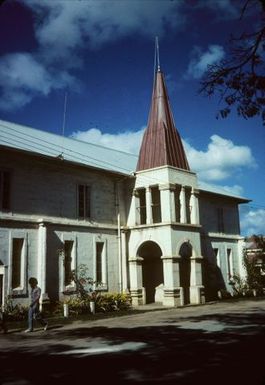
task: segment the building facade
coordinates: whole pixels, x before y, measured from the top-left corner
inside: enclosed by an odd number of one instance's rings
[[[243,274],[242,259],[243,239],[240,235],[238,205],[249,201],[244,198],[229,195],[225,192],[205,190],[201,187],[194,172],[190,169],[180,137],[175,127],[164,80],[163,73],[158,69],[155,78],[148,124],[138,156],[67,138],[0,120],[0,296],[2,305],[9,294],[18,303],[28,303],[28,277],[33,276],[38,278],[43,300],[59,300],[75,291],[70,272],[85,264],[95,282],[95,289],[105,292],[130,292],[135,306],[156,301],[168,306],[181,306],[187,304],[199,304],[216,297],[221,290],[230,290],[229,280],[234,273]]]

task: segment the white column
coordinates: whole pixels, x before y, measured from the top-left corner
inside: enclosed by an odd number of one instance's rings
[[[198,205],[198,199],[195,191],[194,188],[192,188],[190,200],[191,216],[190,214],[191,224],[199,224]]]
[[[164,292],[163,305],[168,306],[182,306],[184,303],[183,292],[183,288],[180,287],[180,279],[179,264],[180,256],[162,256],[161,258],[163,261],[164,286]]]
[[[201,265],[203,258],[200,256],[196,257],[191,257],[191,264],[190,285],[190,303],[192,304],[196,304],[205,303],[204,291],[204,287],[202,284],[202,272]]]
[[[183,185],[180,192],[180,223],[187,223],[186,205],[185,188]]]
[[[121,241],[122,243],[121,236],[121,232],[120,217],[120,213],[118,213],[117,216],[118,234],[118,262],[119,276],[119,280],[118,284],[119,288],[119,292],[122,293],[122,285],[123,287],[122,278],[123,278],[122,271],[122,248]]]
[[[143,258],[139,257],[133,257],[129,259],[130,283],[130,289],[132,300],[133,307],[134,306],[143,305],[143,291],[142,270],[142,264]]]
[[[122,247],[121,253],[122,251],[122,278],[123,286],[122,288],[123,292],[127,292],[128,290],[128,273],[127,268],[128,270],[127,263],[126,244],[126,234],[123,230],[121,233],[121,237],[122,241],[121,243]]]
[[[152,224],[153,222],[152,214],[152,210],[151,203],[152,203],[151,196],[151,190],[148,186],[146,189],[146,224]]]
[[[134,191],[131,197],[131,204],[129,212],[129,214],[128,218],[127,223],[130,227],[131,224],[133,226],[140,223],[139,220],[139,213],[137,213],[137,199],[135,195],[135,191]]]
[[[161,210],[162,222],[171,222],[175,221],[176,215],[175,211],[174,192],[174,188],[172,188],[172,185],[166,184],[168,185],[163,185],[159,186],[161,197],[160,202],[161,200]]]
[[[48,298],[46,291],[46,269],[47,247],[47,228],[44,223],[39,223],[38,238],[38,277],[37,275],[38,282],[42,292],[41,299],[43,300]]]

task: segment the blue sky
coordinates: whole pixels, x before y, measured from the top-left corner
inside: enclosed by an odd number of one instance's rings
[[[208,65],[227,57],[229,34],[238,35],[258,22],[254,14],[246,21],[239,18],[241,1],[215,0],[70,0],[63,1],[51,0],[6,0],[0,7],[0,32],[2,37],[0,48],[0,118],[46,131],[62,134],[65,97],[67,93],[67,105],[65,117],[65,135],[132,152],[138,152],[143,130],[147,123],[150,104],[154,65],[154,36],[159,37],[161,67],[164,72],[176,125],[183,140],[191,168],[198,173],[200,180],[207,184],[221,186],[233,193],[252,199],[251,203],[241,208],[241,222],[242,234],[265,233],[265,189],[264,166],[265,131],[259,118],[245,120],[234,113],[226,119],[217,120],[216,115],[220,102],[217,97],[210,99],[198,94],[200,80]]]

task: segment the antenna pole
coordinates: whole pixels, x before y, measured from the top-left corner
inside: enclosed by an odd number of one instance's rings
[[[156,50],[157,65],[157,70],[160,71],[160,65],[159,50],[159,45],[158,38],[156,35],[156,48],[155,52]]]
[[[154,60],[154,71],[153,80],[155,83],[156,68],[156,60],[157,62],[156,53],[156,42],[157,36],[155,39],[155,45]]]
[[[63,121],[62,132],[63,137],[64,137],[65,129],[66,112],[67,102],[67,92],[65,92],[64,107]]]
[[[57,157],[62,160],[64,159],[64,143],[65,127],[66,117],[67,101],[67,92],[65,92],[64,105],[63,121],[62,128],[62,151],[60,155]]]

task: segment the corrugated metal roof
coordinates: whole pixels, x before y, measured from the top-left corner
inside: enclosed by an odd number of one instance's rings
[[[56,158],[61,156],[65,160],[80,164],[120,173],[129,174],[135,170],[138,156],[87,142],[83,142],[72,138],[66,137],[20,125],[0,120],[0,145],[5,146],[43,155]]]
[[[198,187],[200,191],[208,193],[216,194],[222,196],[233,198],[242,202],[246,202],[245,203],[252,201],[251,200],[229,192],[220,186],[210,186],[208,185],[210,184],[199,181],[198,182]]]
[[[25,151],[35,154],[39,154],[53,158],[57,158],[62,155],[64,160],[87,166],[124,174],[129,175],[136,169],[137,159],[136,155],[127,153],[91,143],[81,141],[71,138],[62,136],[6,121],[0,120],[0,146],[3,146]],[[249,200],[232,194],[220,188],[206,186],[199,182],[199,189],[206,192],[222,195],[245,201]]]
[[[153,91],[151,107],[149,115],[148,125],[145,131],[140,151],[137,167],[137,171],[139,171],[167,165],[186,170],[190,170],[186,156],[179,133],[176,130],[172,113],[170,106],[166,88],[163,74],[158,70],[156,74]]]

